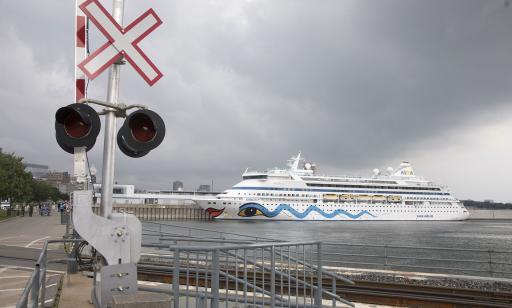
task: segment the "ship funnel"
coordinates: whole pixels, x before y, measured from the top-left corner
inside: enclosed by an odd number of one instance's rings
[[[410,163],[408,162],[402,162],[399,166],[397,170],[395,171],[393,175],[398,176],[413,176],[415,175],[412,167]]]

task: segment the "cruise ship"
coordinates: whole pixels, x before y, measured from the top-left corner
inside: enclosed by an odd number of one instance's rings
[[[389,167],[383,172],[377,169],[373,169],[373,175],[366,177],[317,175],[316,165],[304,161],[300,154],[291,158],[286,169],[270,169],[265,172],[245,171],[242,176],[242,181],[231,188],[214,197],[193,200],[215,219],[261,219],[284,220],[463,220],[468,218],[469,214],[467,210],[459,200],[452,196],[447,188],[415,175],[411,163],[403,162],[395,169]]]

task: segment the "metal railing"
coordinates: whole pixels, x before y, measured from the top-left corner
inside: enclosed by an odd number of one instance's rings
[[[217,240],[227,240],[259,242],[284,242],[270,238],[250,235],[226,231],[219,231],[210,229],[177,225],[176,224],[153,222],[144,222],[143,230],[143,234],[146,238],[145,242],[151,239],[158,240],[158,238],[167,237],[176,237],[176,240],[199,239],[205,240],[209,239],[215,242],[220,242]]]
[[[46,275],[48,262],[57,261],[62,261],[60,260],[48,260],[48,245],[54,243],[61,243],[78,242],[83,241],[78,239],[66,239],[62,240],[46,240],[38,258],[33,272],[32,272],[17,303],[16,308],[23,308],[30,307],[35,308],[39,307],[44,307],[46,293]]]
[[[143,247],[168,251],[160,256],[168,261],[157,266],[139,264],[139,268],[147,271],[168,272],[172,277],[172,290],[165,290],[142,286],[140,288],[147,291],[167,292],[173,294],[174,308],[194,306],[206,307],[206,299],[210,299],[210,306],[216,308],[223,304],[228,307],[229,303],[239,303],[245,305],[279,307],[321,307],[324,301],[328,301],[331,306],[335,307],[340,304],[353,306],[353,304],[337,295],[336,290],[337,282],[343,284],[354,284],[350,280],[329,272],[323,268],[321,260],[322,246],[320,242],[246,244],[207,247],[170,245],[164,241],[160,243],[144,243]],[[198,243],[203,241],[189,238],[191,242]],[[329,289],[323,286],[328,281]]]
[[[135,215],[140,221],[157,220],[211,220],[212,218],[207,212],[200,208],[186,207],[177,207],[161,205],[145,205],[143,206],[114,206],[112,211],[121,213],[126,212]],[[95,214],[99,215],[100,211],[100,207],[94,205],[92,209]]]
[[[491,250],[411,246],[358,244],[338,242],[323,242],[324,248],[322,256],[322,261],[325,266],[338,268],[343,267],[352,267],[370,269],[396,270],[463,275],[475,275],[487,277],[512,278],[512,251],[500,250]]]
[[[378,245],[341,242],[323,242],[323,249],[321,259],[323,265],[332,269],[341,268],[351,268],[393,270],[462,275],[473,275],[487,277],[512,278],[512,251],[492,249],[471,249],[397,245]],[[284,242],[275,239],[252,235],[172,224],[152,222],[144,222],[144,229],[145,241],[150,242],[168,241],[174,244],[200,240],[204,243],[219,243],[228,244],[237,242],[241,244],[249,242]]]

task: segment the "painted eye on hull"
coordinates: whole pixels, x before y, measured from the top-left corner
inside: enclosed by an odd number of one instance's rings
[[[247,207],[247,208],[240,210],[238,214],[239,216],[244,217],[263,216],[265,215],[258,209],[253,207]]]

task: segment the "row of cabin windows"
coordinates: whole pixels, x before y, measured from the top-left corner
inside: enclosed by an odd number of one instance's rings
[[[439,191],[442,190],[438,187],[420,187],[398,186],[377,186],[371,185],[373,186],[365,185],[351,185],[331,184],[311,183],[307,183],[305,184],[309,187],[326,187],[347,188],[361,188],[382,189],[391,189],[398,190],[396,189],[407,190],[416,190],[435,191]]]
[[[229,202],[222,202],[223,205],[230,205],[233,203]],[[208,201],[208,204],[217,204],[217,202],[215,201]],[[219,203],[220,204],[221,204],[220,200]]]
[[[364,191],[361,190],[357,191],[332,191],[328,193],[347,193],[345,192],[358,193],[378,194],[387,193],[395,194],[416,195],[449,195],[449,193],[445,193],[441,192],[439,193],[425,192],[415,192],[395,191],[391,192],[373,191]],[[242,195],[241,194],[245,195],[272,196],[301,196],[305,197],[310,195],[306,194],[284,193],[267,193],[261,192],[263,193],[238,193],[238,195]],[[268,188],[264,190],[273,190]],[[298,189],[299,190],[307,191],[308,190]],[[284,190],[278,189],[282,192]]]
[[[342,205],[321,204],[316,207],[323,208],[335,208],[333,209],[340,208],[350,207],[365,208],[374,208],[378,209],[385,208],[383,209],[390,208],[407,209],[411,208],[410,205],[400,206],[399,205],[393,206],[384,206],[381,204],[368,204],[364,205],[352,203],[346,203]],[[447,205],[445,206],[438,206],[434,207],[425,205],[420,203],[416,208],[420,208],[433,209],[431,208],[440,209],[440,208],[447,209],[456,208],[458,207],[453,205],[440,203],[442,205]],[[295,206],[302,208],[308,208],[309,206],[308,204],[304,205],[303,203],[297,204],[299,203],[285,203],[290,205]],[[263,205],[278,206],[283,203],[263,203]]]
[[[449,207],[437,207],[435,208],[429,207],[418,209],[392,209],[389,207],[375,206],[375,209],[373,209],[373,206],[368,206],[374,210],[380,212],[392,212],[396,213],[405,212],[437,212],[454,213],[459,211],[453,209],[449,209]],[[289,204],[295,207],[299,210],[306,210],[310,207],[296,204]],[[338,208],[332,208],[336,206],[334,206],[325,205],[327,206],[320,206],[320,208],[329,208],[334,211]],[[263,204],[266,206],[274,206],[276,207],[280,204]],[[358,209],[347,210],[356,212],[361,210],[361,207],[358,207]],[[440,210],[444,208],[446,210]]]
[[[341,179],[337,179],[321,178],[306,177],[302,179],[305,180],[316,181],[320,181],[343,182],[349,182],[349,181]],[[397,184],[397,182],[396,181],[374,180],[358,180],[359,183],[365,183],[384,184]]]
[[[298,194],[267,193],[238,193],[238,195],[251,196],[255,196],[286,197],[302,197],[304,198],[319,197],[318,195]],[[422,200],[448,200],[451,198],[441,197],[408,197],[409,199]],[[326,199],[325,198],[324,202],[336,202],[338,201]]]

